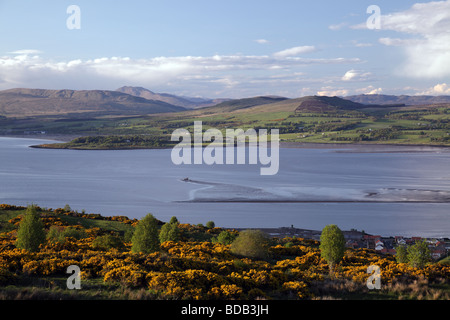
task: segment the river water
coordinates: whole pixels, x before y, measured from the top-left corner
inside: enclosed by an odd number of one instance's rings
[[[260,176],[260,165],[174,165],[171,160],[171,150],[123,150],[93,151],[37,149],[29,146],[53,141],[19,138],[0,138],[0,203],[23,205],[34,203],[42,207],[58,208],[68,204],[75,210],[101,214],[106,216],[121,215],[139,219],[148,213],[165,222],[175,215],[181,223],[205,223],[211,220],[219,227],[249,228],[254,227],[290,227],[319,230],[328,224],[336,224],[343,230],[355,229],[386,236],[450,237],[450,151],[438,148],[400,150],[396,149],[322,148],[280,148],[279,173],[271,176]]]

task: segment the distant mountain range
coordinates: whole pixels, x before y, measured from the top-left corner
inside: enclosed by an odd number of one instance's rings
[[[425,105],[450,104],[450,96],[358,95],[343,97],[310,96],[293,99],[275,96],[264,96],[239,99],[211,99],[180,96],[164,93],[155,93],[145,88],[125,86],[113,91],[107,90],[61,90],[27,89],[20,88],[0,91],[0,116],[14,117],[51,115],[60,116],[67,116],[75,118],[83,118],[103,116],[126,116],[176,112],[192,110],[193,114],[213,114],[231,112],[265,112],[277,110],[282,111],[309,112],[321,112],[335,110],[355,110],[367,108],[380,108]]]
[[[400,95],[398,96],[394,95],[390,95],[372,94],[370,95],[364,94],[360,95],[356,95],[343,97],[344,99],[359,103],[366,104],[372,104],[379,105],[392,104],[417,105],[422,105],[441,104],[450,103],[450,95],[444,95],[439,96],[421,95],[416,96]]]
[[[198,108],[216,105],[224,101],[231,100],[229,99],[210,99],[191,97],[180,96],[164,93],[155,93],[145,88],[128,86],[123,86],[123,87],[116,89],[116,91],[143,98],[153,100],[165,102],[173,105],[178,106],[189,109],[193,109]]]
[[[26,89],[20,88],[0,91],[0,115],[9,116],[28,116],[73,114],[77,116],[122,115],[135,115],[150,114],[183,111],[187,109],[161,101],[151,100],[115,91],[101,90],[60,90]]]

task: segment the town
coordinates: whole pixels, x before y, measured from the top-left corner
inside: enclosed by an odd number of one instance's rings
[[[396,255],[396,247],[403,245],[412,245],[419,241],[425,240],[427,243],[431,254],[431,258],[435,261],[448,257],[450,250],[450,238],[432,238],[396,236],[389,236],[371,235],[364,232],[352,229],[349,231],[343,231],[346,242],[346,246],[353,249],[364,248],[371,249],[382,254],[387,254]],[[295,228],[294,225],[290,227],[272,228],[262,228],[261,230],[265,232],[272,237],[298,237],[306,239],[320,240],[321,231]]]

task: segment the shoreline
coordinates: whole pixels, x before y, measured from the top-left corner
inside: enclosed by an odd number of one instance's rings
[[[279,147],[283,149],[337,149],[336,152],[349,153],[373,153],[371,152],[380,153],[391,153],[425,152],[450,152],[450,145],[440,145],[430,144],[426,145],[422,144],[366,143],[336,143],[332,142],[328,143],[306,142],[292,142],[280,141]],[[55,141],[55,143],[66,143],[82,136],[77,135],[60,135],[57,134],[53,135],[0,135],[0,138],[14,138],[38,140],[46,140]],[[172,149],[172,147],[125,147],[109,148],[69,147],[65,148],[47,145],[30,145],[31,148],[54,149],[87,150],[131,150],[154,149]]]
[[[80,137],[82,136],[76,135],[66,135],[62,134],[60,135],[56,134],[52,135],[46,135],[42,134],[44,135],[0,135],[0,138],[19,138],[23,139],[44,140],[49,140],[57,142],[69,142],[76,138]]]

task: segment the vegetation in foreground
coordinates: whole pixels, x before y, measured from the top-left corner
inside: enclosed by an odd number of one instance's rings
[[[367,249],[347,249],[343,247],[340,231],[336,226],[327,226],[320,241],[297,238],[270,238],[259,230],[248,230],[239,232],[216,227],[211,220],[205,226],[180,223],[174,216],[168,223],[163,223],[150,214],[141,220],[129,219],[123,216],[105,217],[99,215],[73,212],[68,205],[63,209],[43,209],[33,205],[26,208],[2,204],[0,210],[0,299],[239,299],[450,299],[450,265],[446,263],[432,263],[427,259],[412,259],[417,256],[424,258],[420,250],[410,249],[405,257],[384,256]],[[369,290],[367,286],[367,268],[372,265],[380,266],[381,286],[379,290]],[[81,271],[81,290],[69,290],[67,268],[72,265],[78,266]]]

